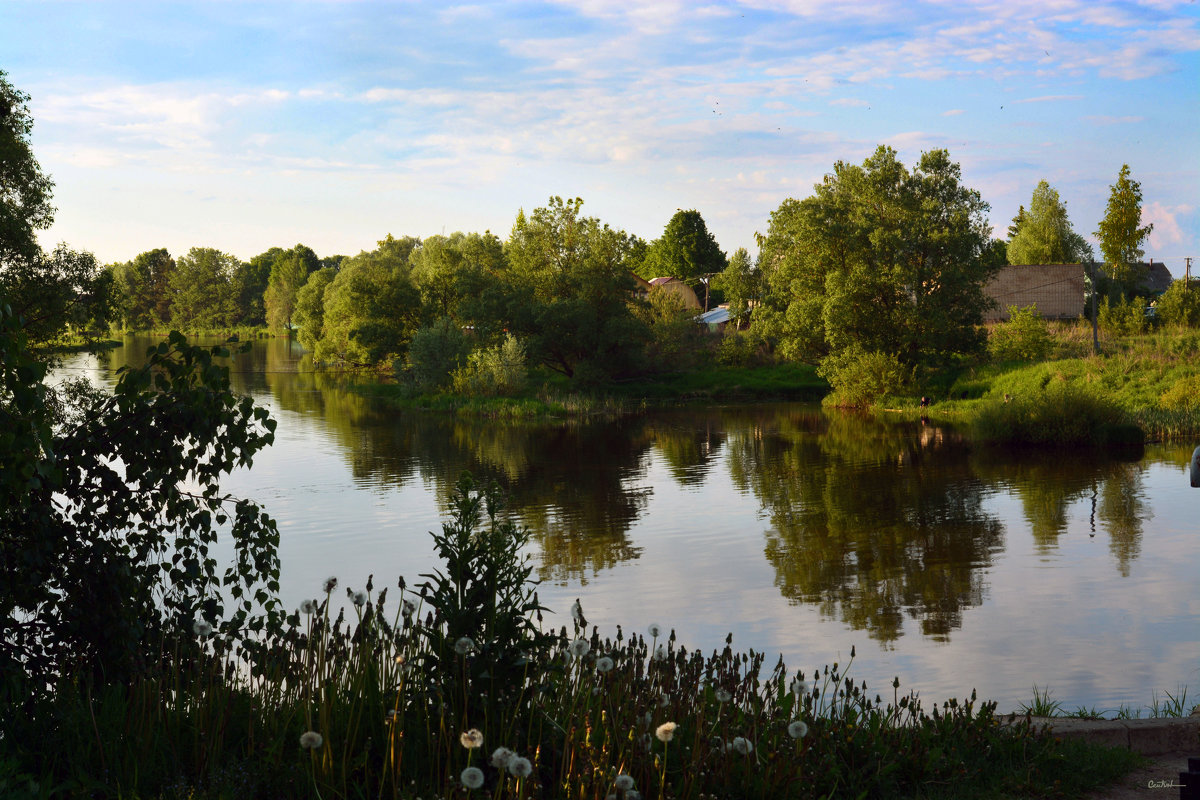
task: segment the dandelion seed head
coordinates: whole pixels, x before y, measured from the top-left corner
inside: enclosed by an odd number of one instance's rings
[[[670,704],[670,700],[669,696],[665,693],[660,693],[657,701],[659,706],[665,708]]]
[[[571,642],[568,648],[570,653],[575,657],[580,658],[586,655],[590,650],[590,645],[587,640],[580,638]]]
[[[647,633],[653,638],[658,638],[662,633],[662,626],[658,623],[651,623],[647,629]]]
[[[791,691],[797,695],[804,695],[808,694],[811,688],[809,682],[801,680],[797,678],[792,681],[791,686]]]
[[[367,602],[368,596],[367,592],[363,590],[359,590],[354,592],[351,599],[355,606],[362,606]]]
[[[595,667],[597,672],[604,673],[611,671],[614,667],[614,663],[613,659],[607,656],[602,656],[596,660]]]
[[[476,767],[470,766],[461,771],[460,779],[463,786],[470,790],[478,789],[483,785],[484,779],[483,771]]]
[[[323,744],[323,737],[318,733],[314,731],[306,731],[299,739],[300,746],[305,749],[311,750],[320,748]]]
[[[808,726],[803,720],[795,720],[790,723],[787,729],[789,736],[795,739],[803,738],[808,733]]]
[[[515,757],[508,764],[508,771],[514,776],[520,778],[528,777],[532,772],[532,764],[527,758],[521,757]]]
[[[483,743],[483,734],[477,729],[472,728],[464,732],[460,735],[460,742],[463,747],[469,749],[475,749],[481,747]]]
[[[406,617],[411,617],[416,611],[416,604],[412,601],[405,598],[402,602],[402,614]]]
[[[331,576],[324,581],[323,590],[327,594],[332,592],[336,587],[338,583],[338,580],[336,576]]]
[[[306,615],[310,615],[314,613],[316,609],[316,605],[313,600],[306,599],[300,603],[300,612]]]
[[[511,749],[504,747],[498,747],[493,752],[490,759],[491,766],[501,769],[505,768],[516,755]]]
[[[749,755],[753,750],[753,745],[749,740],[743,737],[735,737],[732,741],[731,746],[734,751],[741,755]]]
[[[619,774],[614,781],[615,788],[623,792],[626,792],[634,788],[635,782],[633,778],[626,774]]]
[[[656,729],[655,734],[658,739],[664,743],[669,742],[673,739],[677,724],[673,722],[665,722]]]
[[[475,647],[474,642],[469,638],[464,636],[457,640],[454,645],[455,652],[461,655],[465,655],[473,651]]]
[[[653,656],[654,660],[661,661],[666,660],[668,653],[667,647],[660,643],[655,649]]]
[[[583,617],[582,607],[580,602],[577,598],[571,607],[570,612],[572,619],[577,623],[582,623]]]
[[[718,688],[715,693],[716,699],[721,703],[727,703],[733,698],[730,692],[724,689]]]
[[[203,619],[196,619],[193,624],[193,630],[196,635],[200,637],[206,637],[212,634],[213,630],[213,627],[210,623]]]

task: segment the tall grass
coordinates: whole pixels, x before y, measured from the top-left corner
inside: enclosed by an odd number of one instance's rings
[[[1030,389],[1016,396],[993,398],[979,405],[970,424],[976,440],[992,443],[1058,447],[1081,445],[1129,444],[1142,442],[1142,432],[1122,409],[1109,399],[1081,386],[1063,381],[1053,381],[1036,390]]]

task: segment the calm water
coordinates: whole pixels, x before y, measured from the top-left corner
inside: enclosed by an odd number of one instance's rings
[[[1154,692],[1191,686],[1190,698],[1200,699],[1200,491],[1188,487],[1186,468],[1194,443],[1152,447],[1123,459],[1078,454],[1018,458],[974,448],[951,430],[913,425],[887,425],[797,404],[661,412],[608,423],[519,424],[395,413],[348,391],[336,377],[298,370],[299,351],[273,340],[236,359],[235,388],[268,407],[279,423],[276,444],[226,483],[227,492],[259,501],[280,522],[283,600],[294,607],[332,573],[356,589],[373,572],[379,585],[403,575],[412,583],[435,565],[427,532],[440,526],[447,496],[462,470],[497,478],[511,492],[514,511],[531,530],[543,602],[565,613],[576,596],[603,634],[659,622],[676,630],[683,645],[711,650],[732,630],[735,645],[783,655],[789,666],[808,670],[858,653],[852,673],[882,691],[894,677],[932,701],[978,692],[1008,710],[1031,697],[1031,686],[1049,687],[1069,708],[1148,704]],[[69,364],[106,382],[127,359],[139,361],[150,339],[128,339],[122,349]]]

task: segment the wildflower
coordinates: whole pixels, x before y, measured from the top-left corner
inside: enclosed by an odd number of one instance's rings
[[[323,587],[324,593],[331,593],[336,587],[338,583],[338,580],[336,576],[331,576],[325,580]]]
[[[323,744],[323,737],[318,733],[314,731],[308,731],[301,735],[299,742],[302,748],[310,750],[320,748]]]
[[[732,749],[741,755],[749,755],[753,750],[753,745],[749,740],[743,737],[735,737],[732,741],[731,745]]]
[[[725,703],[730,701],[732,697],[731,692],[720,688],[716,690],[715,695],[719,703]]]
[[[193,628],[194,632],[197,636],[204,637],[211,635],[213,631],[213,627],[210,623],[203,619],[197,619],[193,624]]]
[[[793,680],[790,687],[792,692],[797,695],[807,695],[811,688],[808,682],[801,680],[798,678]]]
[[[634,788],[635,782],[633,778],[626,774],[619,774],[615,780],[615,788],[623,792],[626,792]]]
[[[480,788],[483,784],[484,780],[483,772],[478,767],[467,767],[462,772],[460,778],[462,783],[467,789],[471,790]]]
[[[611,671],[614,667],[614,663],[613,659],[607,656],[603,656],[598,658],[595,665],[597,672],[604,673]]]
[[[658,739],[665,743],[672,740],[677,726],[677,724],[673,722],[666,722],[659,726],[656,730],[655,734]]]
[[[520,778],[528,777],[532,772],[532,764],[527,758],[521,757],[516,757],[509,761],[508,766],[509,773],[514,776]]]
[[[807,735],[808,727],[804,721],[800,720],[795,720],[789,724],[787,729],[790,736],[795,739],[800,739]]]
[[[651,623],[647,629],[647,633],[653,638],[657,638],[661,635],[662,631],[662,626],[658,623]]]
[[[457,640],[454,645],[455,652],[461,655],[465,655],[473,651],[475,647],[474,642],[469,638],[464,636]]]
[[[576,657],[584,657],[590,650],[590,644],[584,639],[580,638],[571,642],[568,648],[570,653]]]
[[[491,765],[497,768],[502,769],[506,767],[516,756],[515,752],[505,747],[498,747],[492,754],[490,760]]]
[[[306,615],[310,615],[314,613],[316,609],[316,605],[313,600],[305,599],[300,605],[300,612]]]
[[[577,598],[571,607],[570,611],[572,619],[577,623],[582,624],[584,620],[582,609],[580,601]]]
[[[354,605],[361,607],[367,602],[368,596],[367,591],[359,590],[354,592],[351,599]]]
[[[668,653],[666,646],[660,643],[656,648],[653,655],[654,660],[659,661],[666,660]]]
[[[465,749],[475,749],[481,747],[483,743],[483,734],[477,729],[472,728],[460,735],[460,742]]]

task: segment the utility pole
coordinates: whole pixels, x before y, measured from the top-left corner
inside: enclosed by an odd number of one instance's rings
[[[1098,329],[1097,312],[1097,296],[1098,292],[1096,278],[1095,260],[1089,259],[1089,269],[1091,281],[1092,295],[1092,314],[1093,344],[1094,354],[1099,355]]]
[[[1190,268],[1192,260],[1192,257],[1185,257],[1185,291],[1188,291],[1190,288]]]

